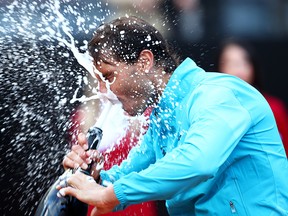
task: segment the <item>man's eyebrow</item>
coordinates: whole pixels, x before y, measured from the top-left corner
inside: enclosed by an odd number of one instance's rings
[[[117,64],[113,62],[116,62],[113,58],[109,57],[111,58],[103,56],[100,60],[101,61],[106,64],[108,64],[114,66]]]

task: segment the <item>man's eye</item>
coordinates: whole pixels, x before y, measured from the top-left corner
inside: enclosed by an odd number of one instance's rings
[[[104,80],[107,81],[109,81],[111,79],[111,75],[107,76],[104,76]]]
[[[111,82],[109,83],[114,82],[115,77],[114,73],[109,73],[111,74],[108,74],[104,76],[103,75],[104,80],[109,82]]]

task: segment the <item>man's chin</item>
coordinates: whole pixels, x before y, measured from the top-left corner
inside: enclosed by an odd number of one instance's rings
[[[134,109],[126,110],[124,108],[124,113],[125,115],[133,117],[142,115],[144,112],[144,110],[140,109],[142,110],[132,110]]]
[[[135,113],[130,111],[125,111],[124,109],[124,115],[131,117],[137,116],[137,112],[135,115]]]

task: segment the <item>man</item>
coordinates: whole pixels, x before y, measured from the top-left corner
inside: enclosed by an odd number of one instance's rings
[[[288,164],[282,143],[270,108],[263,96],[254,88],[237,78],[229,75],[217,73],[207,73],[188,58],[179,65],[177,59],[170,52],[164,39],[156,29],[141,19],[134,17],[123,17],[99,27],[89,45],[89,50],[98,71],[97,75],[101,92],[105,92],[107,86],[104,81],[110,82],[110,89],[122,103],[124,110],[132,116],[142,113],[148,106],[154,106],[150,119],[150,126],[140,145],[132,149],[127,159],[120,165],[100,173],[101,186],[80,173],[76,173],[67,179],[69,186],[62,188],[58,186],[59,192],[62,196],[71,195],[82,201],[95,206],[91,215],[98,215],[148,200],[166,200],[166,205],[170,215],[283,215],[288,215]],[[87,166],[91,152],[84,152],[87,148],[85,136],[82,134],[79,138],[80,145],[74,147],[63,161],[64,167]]]

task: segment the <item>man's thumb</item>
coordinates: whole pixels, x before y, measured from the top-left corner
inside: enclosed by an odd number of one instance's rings
[[[97,207],[94,207],[91,212],[91,215],[89,216],[95,216],[99,215],[98,212],[98,211]]]

